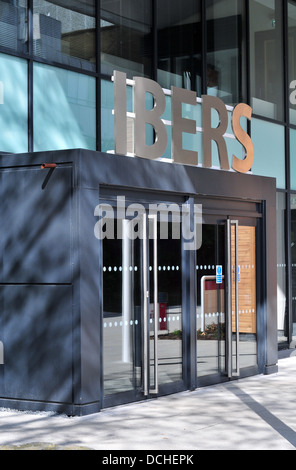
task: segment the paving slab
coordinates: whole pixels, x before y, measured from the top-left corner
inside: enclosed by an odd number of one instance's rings
[[[152,400],[106,409],[99,413],[82,417],[70,417],[43,412],[22,412],[9,409],[0,409],[0,450],[99,450],[107,452],[118,451],[162,451],[235,450],[296,450],[296,350],[290,350],[281,354],[278,373],[267,376],[260,375],[196,390],[192,392],[184,392]]]

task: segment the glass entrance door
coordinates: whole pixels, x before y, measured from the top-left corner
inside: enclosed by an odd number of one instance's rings
[[[184,388],[183,379],[183,344],[182,285],[182,273],[180,224],[173,223],[173,221],[161,222],[154,216],[148,216],[149,236],[143,237],[144,249],[144,256],[148,261],[143,267],[143,275],[145,283],[145,273],[147,273],[146,285],[147,289],[147,319],[143,325],[149,325],[147,333],[147,340],[144,344],[145,352],[144,369],[146,386],[144,392],[146,396],[176,391]],[[163,232],[163,223],[167,224]]]
[[[112,226],[114,237],[102,239],[103,263],[103,380],[104,406],[136,400],[183,389],[182,302],[181,237],[172,220],[168,218],[165,231],[156,215],[149,216],[146,211],[136,219],[116,218]]]
[[[197,252],[196,276],[197,282],[197,373],[200,383],[215,382],[232,378],[238,377],[257,366],[256,268],[256,222],[225,219],[223,220],[211,220],[203,225],[203,242],[201,247]]]
[[[228,373],[228,377],[239,377],[244,370],[257,366],[257,311],[256,306],[257,302],[256,293],[256,230],[255,226],[246,226],[240,225],[238,220],[227,220],[228,260],[229,260],[228,279],[228,315],[232,320],[228,322],[228,364],[227,369]]]

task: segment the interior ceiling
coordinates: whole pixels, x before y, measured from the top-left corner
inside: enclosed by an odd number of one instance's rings
[[[158,0],[160,8],[158,10],[158,28],[162,29],[172,25],[195,23],[199,21],[198,2],[195,0],[184,0],[185,4],[179,0]],[[143,22],[138,17],[142,11],[140,4],[134,4],[135,0],[101,0],[101,8],[110,14],[121,15],[127,19]],[[90,16],[94,17],[96,9],[96,0],[47,0],[49,3]],[[230,3],[223,0],[216,0],[214,5],[215,17],[226,17],[233,13],[233,5],[230,12],[226,11]],[[270,0],[256,0],[257,3],[270,8]],[[208,13],[208,19],[211,19],[211,7],[209,4]],[[125,14],[128,10],[129,14]],[[164,8],[161,8],[163,4]]]
[[[95,15],[95,6],[96,0],[49,0],[49,3],[51,3],[67,9],[72,10],[85,15],[94,17]]]

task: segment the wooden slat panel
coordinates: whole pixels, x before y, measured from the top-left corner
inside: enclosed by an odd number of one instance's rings
[[[256,252],[255,227],[245,227],[241,226],[238,230],[238,263],[240,267],[241,277],[239,285],[239,331],[242,333],[256,333]],[[233,266],[232,287],[233,332],[235,329],[235,322],[234,313],[235,309],[234,272],[234,268]],[[232,260],[235,259],[234,227],[232,227]]]

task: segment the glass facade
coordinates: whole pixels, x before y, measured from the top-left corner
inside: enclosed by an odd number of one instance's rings
[[[290,133],[290,182],[291,188],[292,190],[296,190],[296,130],[291,128]]]
[[[246,27],[244,2],[237,0],[230,2],[223,2],[215,0],[206,1],[206,23],[207,45],[207,94],[217,96],[223,100],[226,104],[233,105],[246,100]]]
[[[283,126],[275,123],[267,122],[253,117],[251,125],[252,139],[257,152],[260,158],[255,159],[252,170],[255,175],[266,176],[276,178],[277,182],[277,189],[285,189],[286,184],[285,165],[285,154],[284,150],[285,146],[285,134]]]
[[[288,315],[287,294],[286,296],[287,289],[286,272],[287,268],[286,259],[286,248],[285,233],[282,227],[285,227],[287,210],[286,209],[285,193],[279,192],[277,194],[277,278],[278,282],[277,291],[277,301],[278,323],[278,340],[279,344],[284,343],[288,341]]]
[[[294,1],[289,1],[288,4],[288,55],[288,76],[290,92],[289,107],[289,113],[290,123],[294,125],[296,124],[296,64],[295,60],[296,48],[296,5]]]
[[[62,0],[49,1],[43,0],[33,0],[33,53],[42,58],[63,64],[88,70],[96,71],[96,43],[95,0],[85,1],[78,1],[71,0],[66,2]]]
[[[263,116],[278,120],[283,120],[284,116],[284,63],[283,59],[284,55],[283,42],[283,2],[280,0],[267,0],[263,2],[260,0],[251,0],[249,5],[250,11],[250,69],[251,103],[254,113]]]
[[[1,150],[5,152],[26,152],[28,148],[28,75],[27,64],[25,60],[4,54],[0,54],[0,96],[1,110],[0,119],[2,131],[0,137]]]
[[[152,27],[152,4],[150,0],[143,0],[135,2],[131,0],[101,0],[100,30],[101,54],[101,69],[102,73],[110,75],[115,70],[124,70],[130,79],[135,75],[140,76],[150,76],[152,71],[152,56],[153,52]]]
[[[255,159],[252,174],[275,177],[278,193],[277,209],[278,217],[278,289],[280,293],[278,309],[278,325],[280,342],[291,343],[295,338],[296,260],[295,256],[296,144],[296,1],[288,0],[142,0],[101,0],[100,7],[92,0],[0,0],[0,151],[14,153],[82,147],[106,152],[114,150],[113,83],[111,79],[114,70],[124,71],[130,80],[135,76],[147,77],[157,81],[164,89],[176,86],[196,91],[199,99],[204,93],[219,97],[228,106],[229,118],[234,106],[242,101],[253,107],[253,118],[249,129],[254,143]],[[203,157],[201,131],[194,135],[184,134],[184,148],[192,150],[198,146],[201,163]],[[197,121],[197,127],[203,128],[200,100],[194,110],[188,105],[183,114]],[[233,139],[230,118],[227,133],[227,147],[230,154],[242,152],[241,146]],[[132,87],[127,87],[127,109],[133,111]],[[170,127],[166,126],[169,136],[164,158],[171,158]],[[170,97],[168,93],[165,119],[170,120]],[[213,147],[213,168],[218,166],[217,152]],[[128,121],[130,136],[133,129]]]
[[[0,46],[8,50],[22,52],[28,52],[28,19],[27,0],[0,0]]]
[[[73,71],[66,70],[41,64],[34,63],[34,80],[33,85],[34,93],[33,97],[34,109],[34,151],[49,150],[55,150],[71,148],[86,148],[96,150],[96,127],[95,110],[96,106],[95,91],[95,78],[90,76],[79,74]],[[48,82],[47,88],[44,88],[44,82]]]
[[[169,88],[173,85],[181,88],[198,90],[200,95],[201,91],[202,64],[201,59],[201,40],[202,34],[200,12],[200,1],[190,1],[182,2],[167,0],[160,0],[157,4],[157,77],[158,81],[163,88]]]

